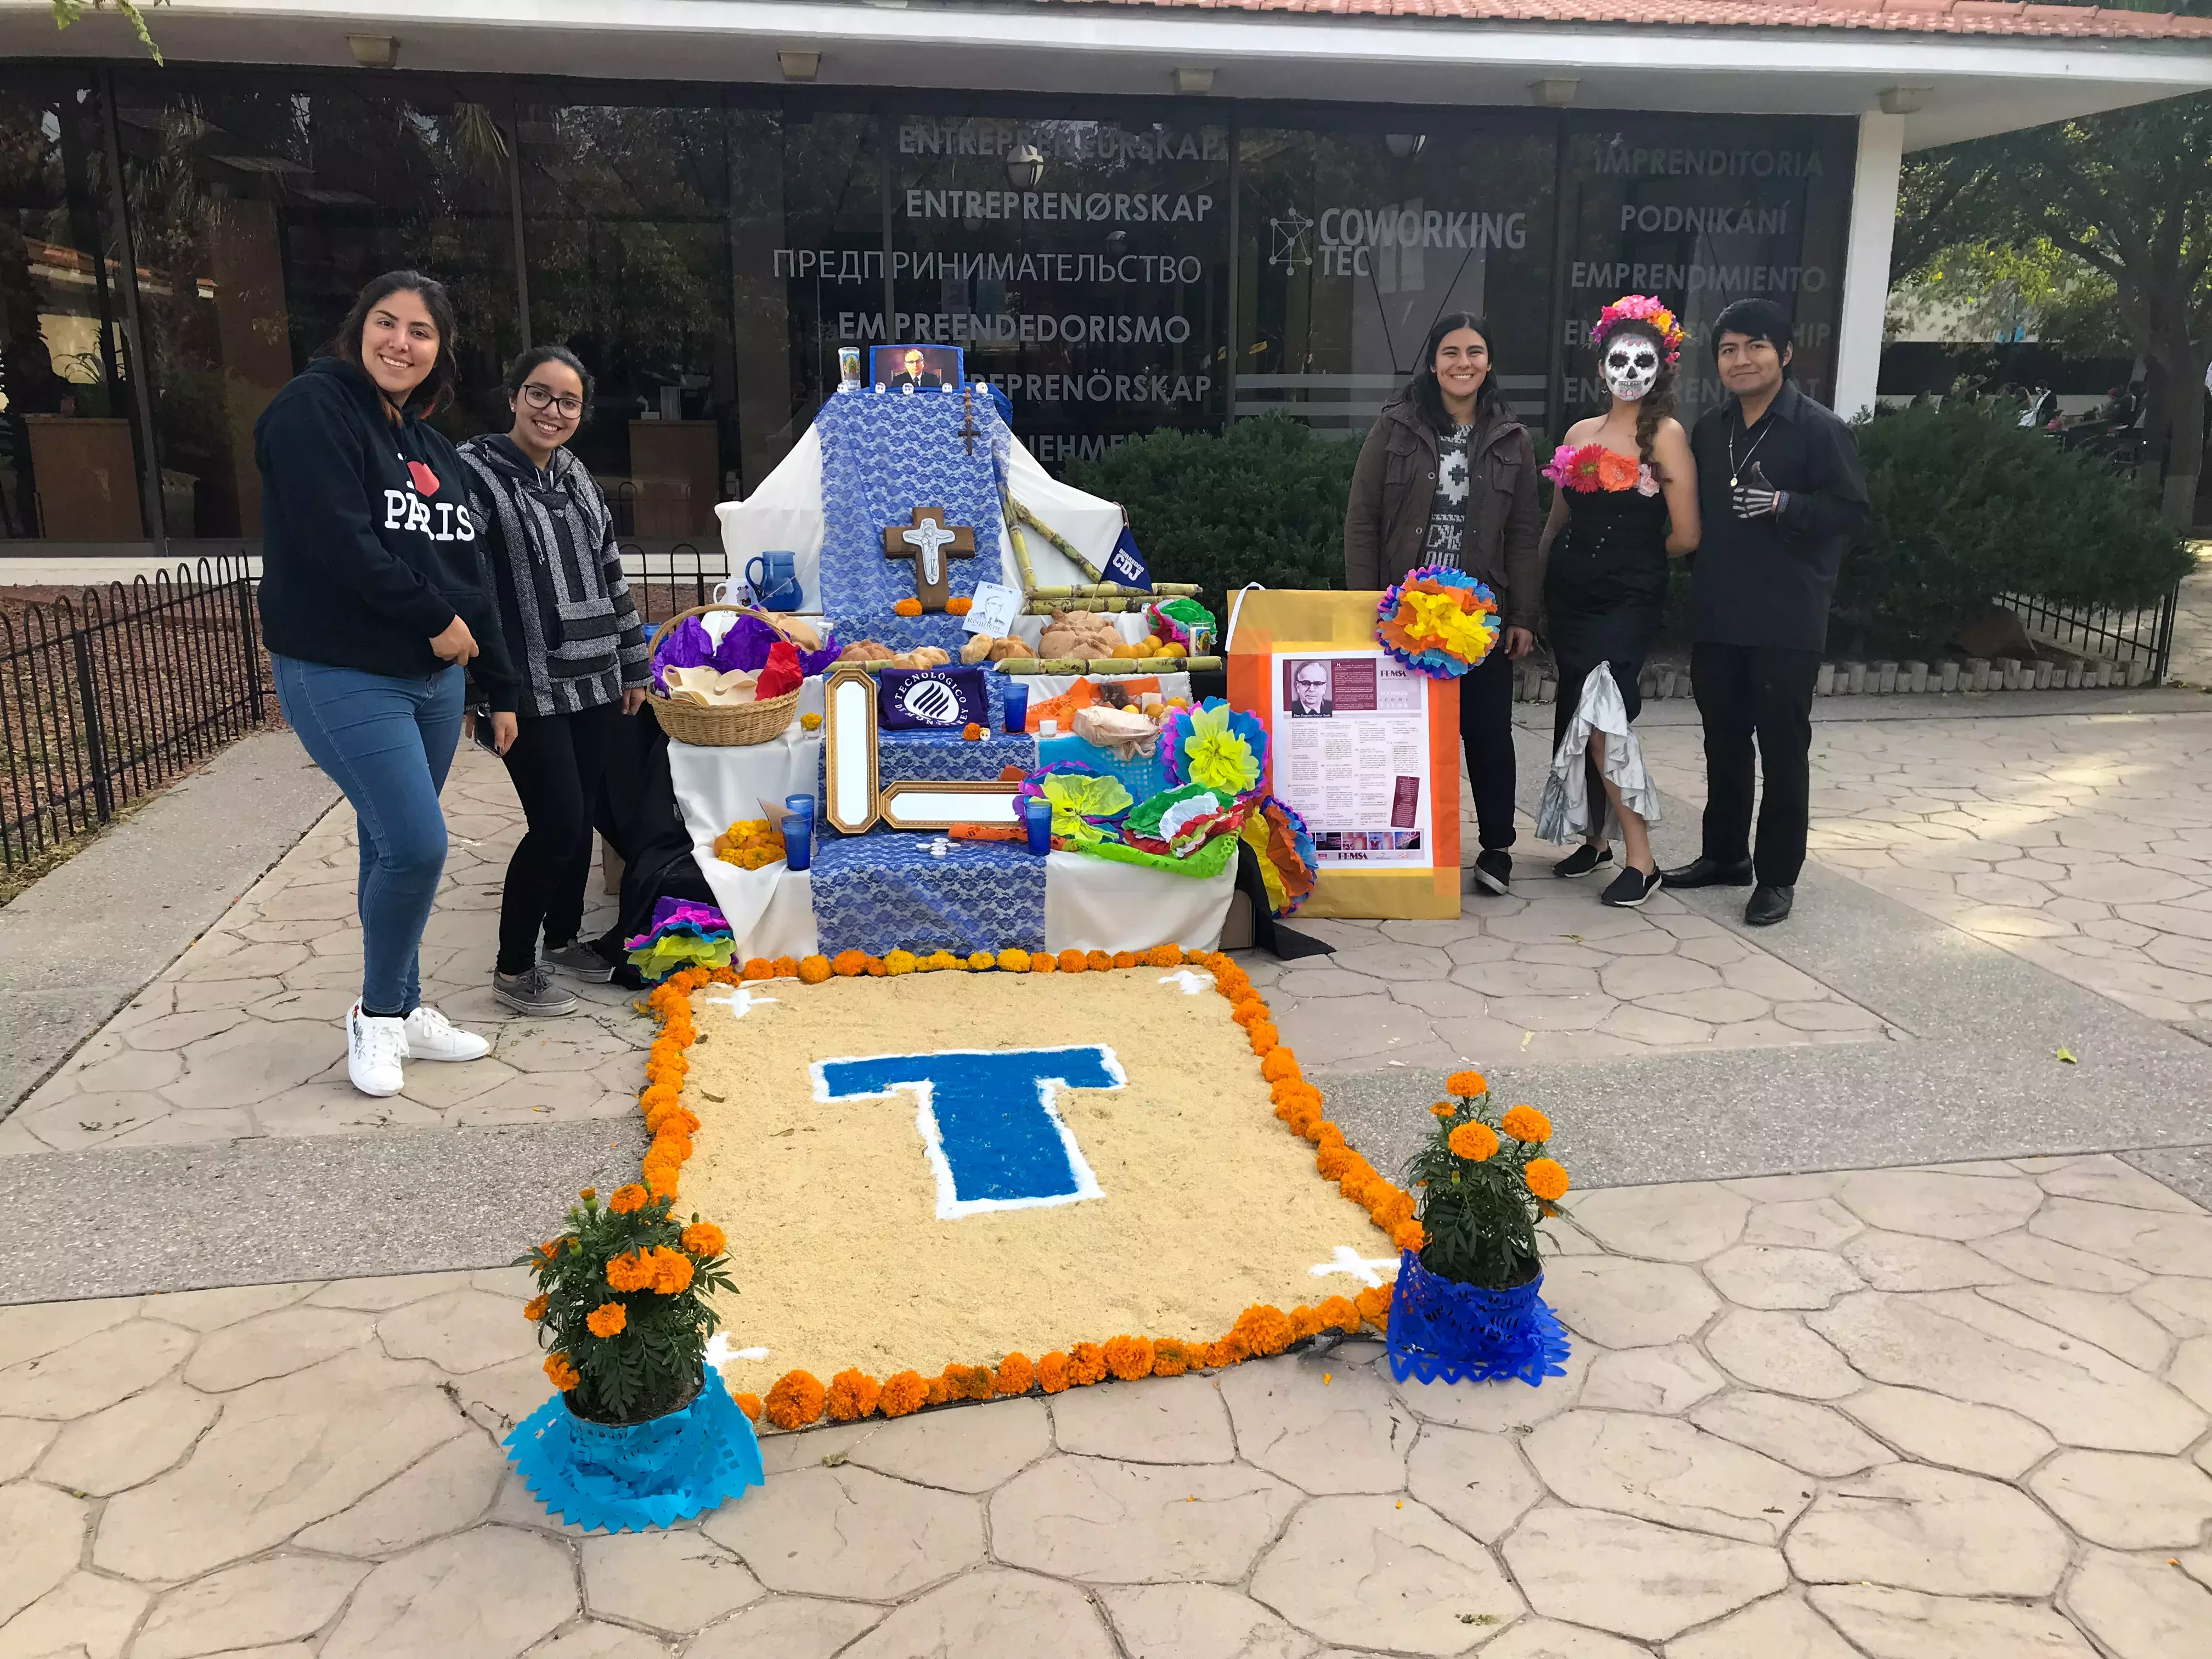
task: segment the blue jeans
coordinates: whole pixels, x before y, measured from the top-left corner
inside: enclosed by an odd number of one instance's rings
[[[428,678],[390,677],[271,654],[280,709],[317,765],[336,781],[356,811],[361,860],[357,903],[364,935],[363,1009],[384,1015],[410,1013],[420,1003],[419,947],[447,856],[447,836],[438,797],[459,739],[464,702],[464,671],[453,665]]]

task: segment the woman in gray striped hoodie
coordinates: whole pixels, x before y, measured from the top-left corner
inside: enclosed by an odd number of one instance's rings
[[[504,380],[514,421],[507,434],[479,435],[459,447],[489,521],[487,544],[506,639],[520,684],[517,732],[502,756],[525,811],[527,829],[506,872],[493,989],[498,1000],[518,1012],[541,1017],[574,1012],[578,999],[550,980],[548,966],[595,982],[611,978],[612,967],[579,939],[596,800],[610,751],[623,734],[623,720],[641,708],[648,673],[647,640],[624,577],[607,503],[588,471],[564,447],[592,407],[592,376],[567,348],[541,345],[520,355]]]

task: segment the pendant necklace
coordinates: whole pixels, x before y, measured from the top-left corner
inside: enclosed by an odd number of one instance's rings
[[[1727,440],[1730,466],[1729,485],[1732,489],[1739,486],[1739,464],[1735,457],[1735,426],[1732,422],[1727,433]],[[1747,465],[1771,428],[1761,431],[1745,453],[1742,464]]]

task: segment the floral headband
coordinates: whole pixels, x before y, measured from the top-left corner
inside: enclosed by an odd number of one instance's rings
[[[1626,320],[1645,321],[1658,330],[1663,337],[1665,356],[1670,364],[1677,362],[1686,335],[1672,312],[1652,295],[1626,295],[1604,307],[1590,335],[1593,346],[1601,346],[1615,325]]]

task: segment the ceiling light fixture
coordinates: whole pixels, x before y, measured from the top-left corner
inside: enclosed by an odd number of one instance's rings
[[[777,54],[781,73],[786,81],[796,82],[814,82],[818,77],[821,55],[818,52],[805,51],[781,51]]]
[[[1212,68],[1178,67],[1172,75],[1176,94],[1189,96],[1203,96],[1212,94],[1216,73]]]
[[[394,36],[366,34],[347,34],[346,39],[352,57],[357,66],[372,69],[391,69],[396,65],[399,43]]]
[[[1899,85],[1885,89],[1879,94],[1878,106],[1882,113],[1895,116],[1906,116],[1919,113],[1925,108],[1931,88],[1925,86]]]
[[[1529,89],[1536,104],[1547,108],[1564,108],[1573,102],[1578,92],[1579,79],[1569,77],[1554,77],[1537,80],[1529,83]]]

